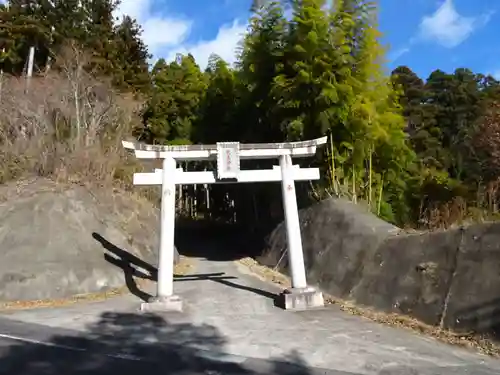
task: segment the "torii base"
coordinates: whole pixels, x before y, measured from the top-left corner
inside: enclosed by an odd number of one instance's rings
[[[154,297],[149,301],[141,304],[140,310],[143,312],[182,312],[183,308],[182,300],[179,296],[174,295],[166,297]]]
[[[323,294],[321,291],[317,291],[314,287],[308,287],[306,288],[291,288],[286,290],[279,295],[276,300],[276,305],[286,310],[291,310],[300,311],[321,308],[325,306]]]

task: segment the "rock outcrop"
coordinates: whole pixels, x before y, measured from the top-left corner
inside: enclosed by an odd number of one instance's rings
[[[376,309],[409,315],[431,325],[460,330],[500,335],[500,302],[497,294],[500,289],[500,223],[483,223],[442,231],[415,233],[406,233],[376,217],[361,207],[341,199],[329,199],[301,211],[300,216],[305,263],[309,283],[317,285],[330,295]],[[265,252],[259,260],[288,274],[288,259],[284,253],[287,247],[284,223],[281,223],[269,236]]]
[[[36,179],[20,183],[5,185],[0,188],[0,300],[28,300],[62,298],[92,292],[97,292],[125,285],[125,272],[130,272],[130,264],[146,276],[154,278],[157,255],[159,226],[158,211],[151,203],[130,193],[118,190],[91,189],[77,185],[63,185],[44,179]]]

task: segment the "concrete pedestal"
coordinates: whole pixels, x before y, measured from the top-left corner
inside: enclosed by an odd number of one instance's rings
[[[179,296],[173,295],[168,297],[154,297],[149,301],[141,304],[141,311],[146,312],[182,312],[182,300]]]
[[[324,307],[324,300],[322,292],[318,291],[314,288],[310,287],[304,288],[291,288],[286,290],[278,296],[276,301],[276,305],[286,310],[307,310],[311,309]]]

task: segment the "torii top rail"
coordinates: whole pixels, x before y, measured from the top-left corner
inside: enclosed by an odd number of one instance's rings
[[[135,142],[122,141],[124,148],[134,150],[136,158],[145,159],[162,159],[166,157],[171,157],[178,161],[201,160],[208,160],[216,158],[220,149],[218,144],[200,145],[152,145]],[[234,146],[239,149],[239,159],[265,159],[276,158],[283,155],[289,155],[292,157],[305,157],[310,156],[316,153],[317,146],[324,145],[327,141],[327,136],[316,139],[296,142],[270,143],[241,143],[234,142]]]

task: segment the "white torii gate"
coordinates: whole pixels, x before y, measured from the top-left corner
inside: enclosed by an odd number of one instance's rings
[[[313,140],[298,142],[276,143],[242,144],[235,142],[222,142],[211,145],[152,145],[123,141],[124,148],[135,151],[135,156],[140,159],[163,159],[163,168],[150,173],[134,173],[133,185],[162,185],[161,204],[161,220],[157,291],[156,297],[150,301],[141,305],[141,310],[154,311],[182,310],[182,300],[173,293],[175,206],[175,185],[198,184],[266,182],[281,181],[288,246],[288,254],[292,280],[292,288],[284,291],[278,298],[278,304],[287,309],[305,309],[324,305],[324,300],[321,292],[307,285],[295,188],[295,181],[320,179],[319,168],[303,168],[292,164],[292,158],[313,156],[318,146],[326,144],[327,136]],[[195,171],[187,172],[177,166],[177,162],[196,160],[213,160],[217,160],[217,171]],[[257,170],[240,170],[240,159],[279,159],[279,166],[275,166],[271,169]]]

